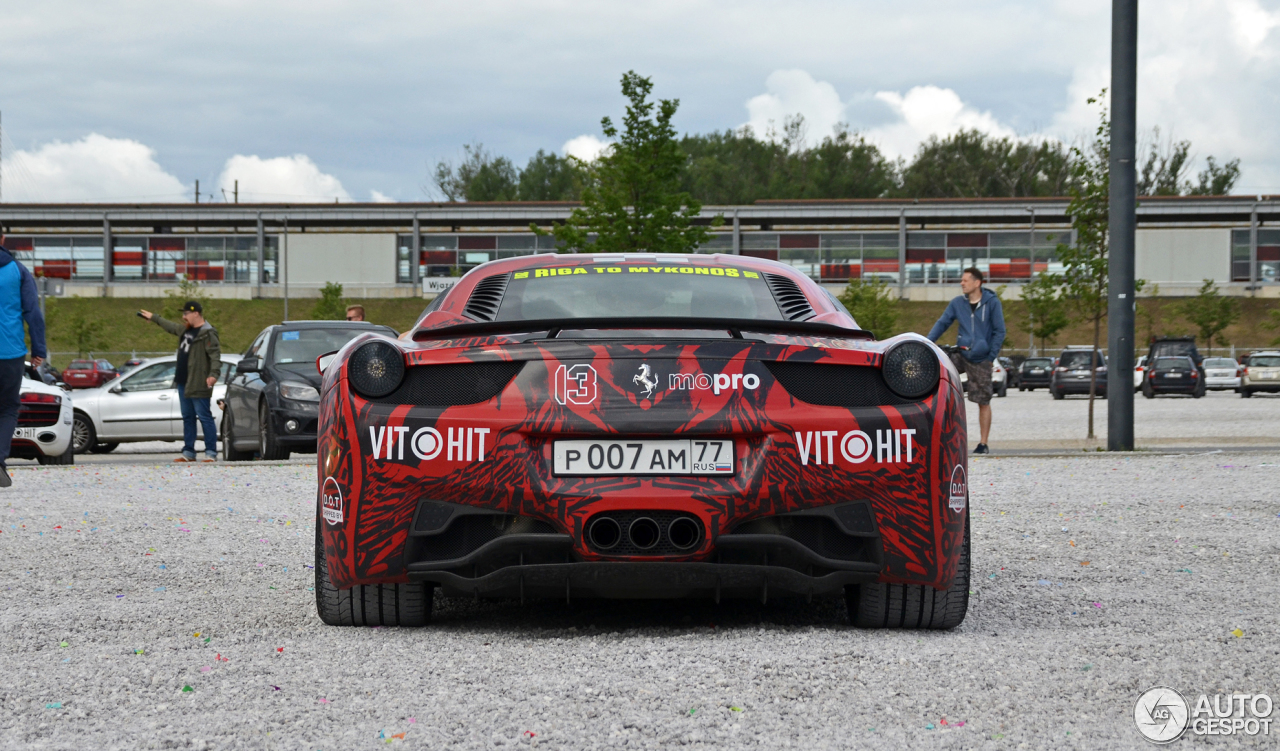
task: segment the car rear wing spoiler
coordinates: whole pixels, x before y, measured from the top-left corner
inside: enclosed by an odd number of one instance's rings
[[[680,317],[602,317],[588,318],[479,322],[452,325],[429,329],[420,329],[413,334],[413,341],[426,341],[436,339],[548,331],[547,339],[554,338],[563,330],[604,329],[666,329],[721,330],[728,331],[733,338],[743,338],[742,332],[850,339],[875,340],[874,335],[868,331],[815,322],[772,320],[752,320]]]

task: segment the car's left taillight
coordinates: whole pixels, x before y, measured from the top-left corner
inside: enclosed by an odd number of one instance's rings
[[[403,379],[405,371],[404,357],[399,349],[386,341],[374,340],[362,345],[355,350],[347,362],[347,377],[353,389],[362,396],[369,398],[379,398],[394,392]]]
[[[61,404],[62,399],[61,396],[36,392],[28,392],[21,395],[21,402],[29,404]]]
[[[904,398],[915,399],[922,397],[934,389],[939,381],[941,373],[938,357],[930,346],[920,341],[907,341],[895,346],[885,354],[882,363],[882,373],[886,383],[893,392]]]

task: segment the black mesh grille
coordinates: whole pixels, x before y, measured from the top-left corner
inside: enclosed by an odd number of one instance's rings
[[[20,407],[17,426],[22,427],[35,427],[50,426],[56,424],[62,407],[57,404],[24,404]]]
[[[771,534],[784,536],[792,539],[824,558],[843,561],[872,561],[872,555],[867,538],[844,534],[832,519],[820,516],[785,515],[760,519],[744,523],[734,530],[732,534]]]
[[[875,367],[786,361],[765,363],[773,376],[791,396],[802,401],[820,406],[859,407],[909,404],[919,400],[905,399],[892,392],[887,386],[879,369]]]
[[[443,407],[481,403],[497,396],[520,371],[524,365],[523,361],[495,361],[491,362],[415,366],[407,369],[403,380],[397,389],[387,396],[371,400],[377,402],[433,407]]]
[[[431,536],[410,538],[414,548],[411,554],[413,562],[444,561],[464,558],[484,545],[502,536],[512,534],[554,534],[555,530],[548,522],[527,517],[493,514],[464,515],[454,520],[444,532]]]
[[[492,321],[496,319],[509,278],[508,274],[498,274],[486,278],[479,282],[473,291],[464,309],[464,314],[478,321]]]
[[[766,281],[784,318],[789,321],[804,321],[817,315],[808,300],[795,281],[785,276],[776,274],[765,274]]]
[[[659,556],[688,555],[699,548],[702,541],[700,533],[699,543],[684,549],[678,548],[670,541],[668,532],[671,522],[678,518],[687,518],[693,520],[701,531],[702,525],[696,516],[687,513],[671,511],[636,510],[638,511],[615,511],[598,514],[589,519],[584,530],[589,531],[591,523],[601,517],[608,517],[618,522],[621,529],[621,538],[615,546],[607,549],[598,549],[591,543],[589,534],[586,535],[588,547],[601,555],[622,557],[639,556]],[[628,533],[630,525],[633,521],[642,517],[651,519],[657,523],[660,533],[657,544],[649,548],[639,548],[630,541]]]

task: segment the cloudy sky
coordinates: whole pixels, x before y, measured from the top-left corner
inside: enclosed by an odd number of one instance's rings
[[[432,164],[460,157],[462,144],[478,142],[521,163],[539,148],[587,155],[599,144],[599,119],[622,111],[617,79],[629,68],[654,79],[658,96],[682,100],[676,127],[688,133],[750,125],[762,133],[791,114],[803,114],[815,141],[845,121],[893,155],[911,154],[922,137],[970,126],[995,134],[1076,139],[1097,121],[1083,101],[1108,83],[1110,2],[1094,0],[868,2],[864,0],[714,3],[698,0],[615,3],[560,0],[475,0],[471,2],[196,0],[183,3],[64,1],[0,5],[0,114],[3,118],[3,201],[190,200],[194,181],[218,201],[238,178],[242,200],[423,200]],[[1244,172],[1236,193],[1280,193],[1280,0],[1147,0],[1140,21],[1139,122],[1192,141],[1196,157],[1241,158]]]

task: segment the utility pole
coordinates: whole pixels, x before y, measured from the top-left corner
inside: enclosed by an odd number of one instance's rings
[[[1034,281],[1035,273],[1035,245],[1036,241],[1035,226],[1035,211],[1034,207],[1028,207],[1027,210],[1030,214],[1030,227],[1029,260],[1030,265],[1027,285]],[[1029,332],[1029,340],[1028,357],[1036,355],[1034,344],[1034,333]],[[1034,317],[1028,316],[1032,323],[1034,326]]]
[[[235,204],[238,204],[238,179],[234,180],[233,195]]]
[[[1108,371],[1114,388],[1108,389],[1108,451],[1132,451],[1134,447],[1134,392],[1128,383],[1134,368],[1136,186],[1135,182],[1138,0],[1113,0],[1112,29],[1109,229],[1108,352],[1110,359]]]
[[[199,179],[195,180],[194,195],[195,203],[199,203],[200,194],[199,183]]]
[[[289,303],[288,278],[287,255],[288,243],[288,218],[285,217],[283,223],[282,254],[282,272],[281,276],[283,291],[284,308],[283,319],[286,323],[289,319],[288,305]]]

